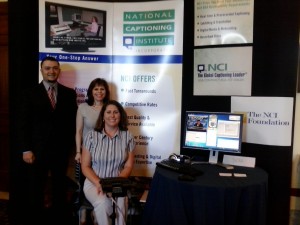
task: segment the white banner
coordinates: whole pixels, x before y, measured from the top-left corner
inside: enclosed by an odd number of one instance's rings
[[[112,97],[122,103],[127,112],[130,125],[129,129],[133,134],[137,144],[136,148],[135,165],[132,175],[137,176],[152,176],[156,166],[156,162],[168,157],[173,152],[179,153],[180,145],[181,99],[183,22],[183,1],[164,1],[125,3],[115,3],[76,1],[50,1],[40,0],[40,60],[45,56],[51,55],[57,58],[61,63],[62,71],[60,82],[76,90],[78,95],[78,103],[83,103],[88,86],[91,80],[97,77],[105,78],[110,85]],[[94,37],[85,37],[84,28],[89,22],[92,16],[96,16],[101,31]]]
[[[291,146],[292,134],[293,110],[293,98],[285,97],[231,97],[231,112],[242,113],[244,114],[244,118],[243,141],[249,143],[269,145],[280,146]]]
[[[194,40],[194,45],[196,46],[213,45],[230,44],[234,44],[253,43],[253,30],[254,0],[235,0],[233,1],[229,0],[225,1],[205,0],[195,0],[195,16],[194,29],[195,33]]]
[[[194,95],[215,95],[220,96],[244,95],[249,96],[251,95],[252,73],[252,47],[230,47],[226,48],[220,48],[198,49],[194,49]]]
[[[134,134],[137,145],[134,175],[142,175],[147,176],[153,174],[156,166],[156,162],[168,157],[173,152],[179,152],[180,140],[180,130],[181,96],[182,66],[178,58],[182,55],[183,13],[183,1],[162,1],[164,2],[132,3],[120,3],[114,5],[114,14],[119,16],[114,18],[114,44],[113,51],[114,59],[113,72],[114,70],[113,82],[116,88],[113,92],[118,100],[122,103],[128,113],[130,124],[130,129]]]

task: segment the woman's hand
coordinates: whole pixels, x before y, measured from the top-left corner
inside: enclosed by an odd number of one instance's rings
[[[81,153],[80,152],[76,152],[75,160],[77,163],[81,163]]]
[[[97,191],[98,191],[97,194],[103,194],[102,186],[101,185],[99,181],[99,184],[96,185]]]

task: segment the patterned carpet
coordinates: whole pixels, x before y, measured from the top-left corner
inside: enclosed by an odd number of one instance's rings
[[[8,210],[8,200],[4,200],[0,199],[0,225],[9,225]],[[291,210],[290,219],[289,225],[299,225],[300,223],[300,211],[298,210]],[[128,224],[130,225],[134,224],[138,224],[137,221],[131,221],[129,218]],[[76,224],[78,223],[73,223]]]
[[[1,199],[0,202],[0,225],[11,225],[11,219],[9,213],[9,202],[10,201]],[[47,214],[43,215],[50,218],[45,221],[40,225],[48,225],[53,224],[52,221],[53,214],[50,214],[50,212],[46,211],[44,212]],[[70,218],[68,219],[68,223],[63,225],[78,225],[78,220],[76,216],[70,215]],[[20,222],[15,222],[18,224],[21,222],[19,221]]]
[[[300,210],[291,210],[290,213],[290,221],[289,225],[299,225],[300,223]]]
[[[7,200],[0,199],[0,225],[9,225],[11,224],[9,220],[8,209],[9,201]],[[127,225],[139,225],[140,223],[140,218],[141,220],[140,214],[136,214],[136,212],[131,212],[132,214],[128,216],[128,218]],[[68,223],[63,225],[78,225],[78,217],[75,215],[71,216],[71,214],[69,220],[68,218]],[[50,219],[46,221],[44,221],[42,225],[51,225],[53,224]],[[86,224],[91,224],[90,222]],[[63,224],[59,224],[57,225],[61,225]],[[49,214],[48,216],[50,216]]]

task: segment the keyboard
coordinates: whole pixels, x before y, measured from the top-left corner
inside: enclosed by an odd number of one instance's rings
[[[190,164],[182,163],[178,162],[174,160],[169,159],[165,159],[161,161],[156,163],[157,166],[171,170],[181,174],[185,174],[193,176],[198,176],[203,174],[203,172],[197,169]]]

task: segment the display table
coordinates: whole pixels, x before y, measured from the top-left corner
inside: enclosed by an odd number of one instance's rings
[[[239,167],[235,166],[233,170],[229,170],[215,165],[206,164],[196,165],[199,170],[203,171],[203,175],[199,176],[195,181],[182,181],[178,180],[178,173],[162,168],[156,167],[143,214],[142,225],[266,225],[266,211],[268,183],[268,176],[266,172],[259,168],[253,168]],[[218,173],[244,173],[248,177],[221,177]]]

